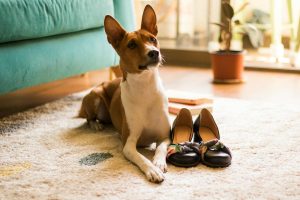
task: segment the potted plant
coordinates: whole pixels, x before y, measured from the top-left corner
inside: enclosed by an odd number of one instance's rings
[[[253,33],[259,35],[258,31],[253,25],[249,24],[243,24],[238,20],[233,20],[235,14],[239,12],[246,7],[246,4],[242,5],[242,7],[235,13],[233,9],[230,4],[226,2],[222,2],[221,8],[222,10],[222,17],[224,17],[223,22],[219,23],[211,23],[217,25],[221,28],[220,43],[220,50],[215,52],[211,52],[212,65],[213,73],[213,83],[240,83],[244,81],[243,73],[244,69],[244,50],[238,51],[231,50],[231,43],[233,35],[233,28],[237,29],[234,33],[241,34],[245,34],[245,29],[242,28],[243,26],[251,29]]]

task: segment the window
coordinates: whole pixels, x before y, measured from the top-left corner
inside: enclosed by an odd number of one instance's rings
[[[234,34],[232,42],[231,48],[237,50],[246,49],[246,65],[285,68],[300,67],[300,56],[299,52],[300,34],[300,1],[296,0],[268,0],[264,1],[258,0],[231,0],[230,3],[236,11],[243,7],[245,8],[236,14],[235,19],[244,24],[249,24],[259,29],[260,37],[254,37],[251,29],[243,28],[244,35],[238,31]],[[211,22],[221,22],[221,4],[222,0],[136,0],[137,19],[139,25],[143,9],[146,4],[152,5],[157,13],[159,32],[158,36],[162,49],[201,51],[213,51],[218,49],[219,45],[218,41],[220,33],[220,28]]]

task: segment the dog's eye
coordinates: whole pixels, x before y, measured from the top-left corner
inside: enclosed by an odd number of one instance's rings
[[[127,45],[128,48],[133,49],[137,47],[137,43],[136,45],[135,41],[131,40]]]
[[[150,42],[155,43],[156,43],[156,38],[152,37],[150,37],[149,40]]]

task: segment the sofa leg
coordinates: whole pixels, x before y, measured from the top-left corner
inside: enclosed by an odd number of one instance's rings
[[[88,76],[88,72],[84,73],[83,73],[79,76],[84,78]]]

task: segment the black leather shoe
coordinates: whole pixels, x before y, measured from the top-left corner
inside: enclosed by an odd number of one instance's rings
[[[174,121],[171,132],[171,138],[172,144],[168,148],[167,160],[171,163],[176,166],[183,167],[189,167],[196,166],[200,161],[199,144],[192,143],[193,131],[193,123],[191,114],[188,109],[182,108]]]
[[[226,167],[230,165],[232,159],[232,155],[228,147],[225,146],[220,140],[220,136],[218,128],[212,115],[207,109],[203,109],[200,114],[197,118],[194,123],[193,128],[195,134],[194,138],[194,142],[199,143],[200,147],[201,162],[206,165],[210,167]]]

